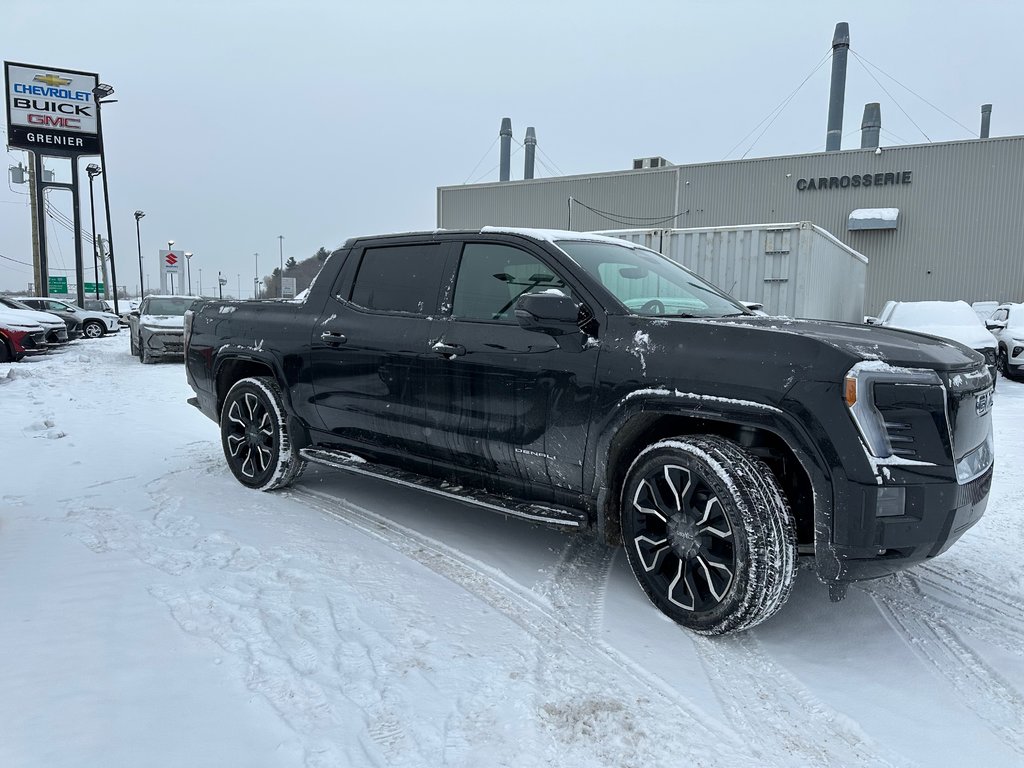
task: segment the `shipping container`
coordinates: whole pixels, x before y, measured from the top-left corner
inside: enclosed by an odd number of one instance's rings
[[[797,318],[832,320],[859,323],[863,322],[866,271],[868,259],[821,228],[809,222],[701,228],[605,230],[597,233],[626,240],[659,252],[690,269],[741,301],[761,303],[766,313]]]

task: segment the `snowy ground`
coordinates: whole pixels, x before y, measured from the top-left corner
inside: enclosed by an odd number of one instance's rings
[[[216,426],[184,402],[190,394],[179,362],[142,366],[129,355],[126,332],[0,369],[0,659],[0,766],[175,766],[597,766],[1022,765],[1024,746],[1024,384],[1000,380],[995,410],[998,469],[988,513],[948,554],[907,574],[853,588],[846,602],[830,605],[825,588],[803,571],[790,603],[772,620],[745,635],[713,640],[692,636],[664,619],[645,599],[618,551],[365,479],[311,469],[292,490],[269,495],[247,491],[235,482],[223,463]]]

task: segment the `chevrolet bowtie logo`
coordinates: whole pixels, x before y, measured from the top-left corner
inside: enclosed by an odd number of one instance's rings
[[[33,78],[35,82],[39,82],[56,87],[70,84],[72,80],[52,74],[46,74],[44,75],[38,74]]]

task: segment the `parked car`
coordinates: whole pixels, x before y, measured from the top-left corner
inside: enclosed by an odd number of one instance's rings
[[[46,331],[39,323],[33,321],[22,312],[2,308],[0,312],[0,363],[18,361],[30,354],[41,354],[47,352]]]
[[[104,312],[117,315],[119,319],[120,326],[126,329],[129,325],[129,318],[131,311],[128,300],[119,300],[116,312],[113,300],[105,299],[86,298],[83,303],[83,308],[89,311]]]
[[[67,321],[63,318],[52,313],[36,310],[17,300],[6,297],[0,297],[0,309],[23,312],[22,319],[37,323],[43,327],[46,337],[46,343],[52,346],[64,345],[71,339],[76,338],[79,334],[79,325],[77,321]]]
[[[1007,378],[1017,378],[1024,375],[1024,303],[1007,303],[999,306],[985,326],[995,335],[997,346],[997,367]]]
[[[112,333],[116,333],[121,329],[118,317],[112,313],[86,310],[69,302],[47,297],[15,297],[20,301],[35,309],[53,313],[66,319],[76,321],[81,327],[83,335],[89,338],[97,338]]]
[[[997,301],[987,300],[985,301],[976,301],[971,303],[971,307],[983,323],[988,321],[1001,303]]]
[[[131,353],[137,355],[142,363],[147,364],[164,357],[181,357],[184,353],[184,314],[198,298],[193,296],[169,295],[150,295],[143,299],[137,312],[133,312],[130,317]]]
[[[908,330],[948,339],[962,344],[982,354],[995,382],[996,376],[996,343],[972,307],[963,301],[888,301],[878,318],[868,318],[869,324]]]
[[[993,478],[992,378],[978,353],[941,339],[884,328],[757,316],[702,278],[658,253],[622,240],[571,232],[488,228],[353,238],[329,257],[303,303],[204,300],[185,315],[186,377],[196,396],[189,401],[218,425],[227,468],[245,487],[267,491],[292,484],[308,461],[374,477],[568,532],[590,531],[610,544],[623,544],[634,575],[651,601],[670,618],[699,633],[718,634],[750,628],[775,613],[788,599],[801,555],[839,600],[850,582],[884,575],[926,560],[952,545],[984,512]]]

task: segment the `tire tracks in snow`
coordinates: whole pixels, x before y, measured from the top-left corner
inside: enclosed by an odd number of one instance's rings
[[[562,687],[551,692],[563,700],[541,704],[541,714],[556,729],[556,738],[597,746],[594,728],[619,727],[626,731],[620,751],[600,756],[614,764],[639,766],[666,760],[687,760],[705,766],[713,753],[714,764],[755,765],[759,762],[743,741],[674,689],[595,636],[601,612],[583,596],[597,596],[597,606],[604,604],[604,586],[615,552],[582,536],[574,537],[551,576],[542,583],[543,596],[461,551],[348,501],[323,492],[297,486],[287,491],[316,509],[389,546],[463,588],[522,628],[535,641],[535,673],[542,684]],[[688,732],[681,742],[676,722],[687,722],[703,731],[699,734]],[[615,681],[600,669],[610,666],[619,673]],[[582,590],[566,590],[565,583],[588,585]],[[581,681],[579,670],[591,668],[593,673]],[[568,573],[588,575],[583,579],[562,578]],[[667,728],[667,733],[658,733],[655,728]]]
[[[790,673],[770,658],[752,632],[717,638],[707,638],[680,630],[682,642],[691,641],[728,720],[728,729],[739,737],[758,760],[777,764],[781,755],[790,755],[793,766],[867,764],[878,766],[908,765],[906,758],[882,749],[851,719],[820,701]],[[608,653],[623,656],[600,638],[606,590],[612,564],[618,551],[584,535],[572,538],[546,579],[534,588],[590,635],[590,641]],[[622,662],[650,682],[654,675],[625,657]],[[680,697],[679,692],[658,678],[651,683],[670,690],[669,696]]]
[[[859,587],[872,596],[889,624],[916,656],[929,666],[936,675],[950,685],[963,705],[975,713],[983,723],[1011,749],[1024,758],[1024,697],[995,671],[959,637],[959,631],[968,631],[1003,647],[1013,636],[1020,637],[1021,633],[1007,622],[1005,611],[993,621],[982,612],[963,605],[974,598],[975,593],[962,592],[957,588],[958,580],[929,567],[921,579],[909,571],[864,584]],[[922,582],[939,586],[955,599],[931,600],[922,588]],[[983,603],[1001,595],[998,591],[978,584],[976,593]],[[941,608],[931,607],[933,602],[941,603]],[[1019,643],[1013,652],[1021,654]],[[966,589],[967,585],[959,581],[959,586]]]

